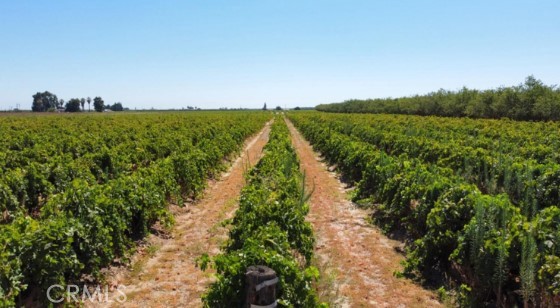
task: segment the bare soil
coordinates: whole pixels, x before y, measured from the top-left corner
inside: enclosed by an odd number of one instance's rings
[[[184,207],[171,206],[175,217],[175,224],[168,236],[149,236],[147,243],[133,258],[132,266],[128,269],[113,269],[114,273],[108,275],[109,285],[126,293],[126,300],[123,304],[116,301],[123,296],[118,292],[111,292],[110,303],[103,306],[126,307],[202,307],[201,296],[213,279],[213,270],[202,272],[196,265],[196,259],[206,252],[211,256],[219,253],[221,244],[228,238],[228,229],[221,225],[224,220],[231,217],[237,208],[239,195],[245,181],[245,171],[252,167],[261,158],[263,146],[267,143],[270,130],[270,122],[264,129],[246,145],[242,153],[232,165],[227,173],[223,174],[219,180],[210,182],[201,200],[194,204],[188,204]],[[92,305],[86,301],[86,306]]]
[[[315,253],[315,264],[321,272],[321,280],[317,283],[320,299],[335,307],[441,307],[434,292],[427,290],[407,279],[394,277],[394,272],[402,270],[401,261],[405,258],[395,250],[403,243],[386,238],[379,229],[367,222],[368,212],[358,208],[350,201],[344,184],[339,181],[336,174],[331,172],[291,123],[287,120],[292,136],[292,141],[299,157],[302,169],[306,175],[308,191],[314,190],[310,200],[310,211],[307,217],[312,224],[317,242]]]

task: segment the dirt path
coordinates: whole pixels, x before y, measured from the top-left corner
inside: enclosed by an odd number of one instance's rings
[[[213,181],[206,190],[204,196],[198,203],[189,205],[185,208],[174,208],[176,222],[169,238],[152,236],[148,239],[149,245],[141,251],[134,262],[131,270],[112,277],[110,284],[115,285],[125,286],[126,302],[122,304],[117,302],[118,296],[123,296],[118,292],[112,292],[113,303],[115,307],[198,307],[202,305],[200,297],[212,279],[211,271],[203,272],[196,267],[196,259],[204,253],[211,255],[219,253],[220,244],[228,238],[227,229],[220,225],[223,220],[231,217],[237,208],[237,201],[244,183],[244,171],[253,166],[260,158],[264,146],[267,142],[270,129],[269,122],[262,131],[247,144],[243,153],[233,164],[228,172],[218,181]]]
[[[402,243],[388,239],[377,229],[366,221],[367,212],[355,207],[348,199],[344,186],[320,159],[291,123],[287,120],[292,136],[292,140],[306,175],[308,189],[314,189],[310,202],[310,212],[307,219],[312,223],[317,242],[316,251],[316,264],[320,269],[322,277],[318,287],[321,299],[339,307],[436,307],[440,305],[435,294],[422,288],[409,280],[394,277],[393,272],[402,269],[400,262],[405,258],[393,249]]]

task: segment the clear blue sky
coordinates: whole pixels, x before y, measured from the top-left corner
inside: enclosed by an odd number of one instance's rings
[[[560,84],[560,0],[528,1],[412,1],[252,0],[134,1],[16,0],[0,2],[0,110],[20,103],[22,108],[30,108],[33,93],[48,90],[66,100],[73,97],[101,96],[109,103],[120,101],[131,108],[177,108],[194,105],[204,108],[231,107],[261,107],[265,100],[269,106],[308,106],[354,98],[400,96],[429,92],[440,88],[455,89],[462,87],[490,88],[521,83],[530,73],[548,84]]]

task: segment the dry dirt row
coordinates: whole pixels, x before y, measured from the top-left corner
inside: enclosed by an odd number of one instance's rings
[[[319,284],[320,297],[334,306],[343,307],[435,307],[440,306],[434,294],[408,280],[394,277],[393,272],[403,269],[400,264],[404,257],[393,249],[402,243],[388,239],[376,228],[366,221],[367,212],[354,206],[348,199],[344,186],[327,167],[291,123],[287,120],[292,136],[292,140],[300,160],[302,169],[306,175],[308,191],[314,190],[310,200],[310,211],[307,217],[312,224],[317,242],[315,253],[316,257],[315,263],[320,269],[322,278]]]
[[[126,299],[124,304],[117,301],[122,294],[113,291],[111,299],[114,307],[200,307],[202,294],[212,280],[211,272],[202,272],[196,265],[196,259],[204,253],[211,255],[217,254],[221,243],[228,238],[227,229],[221,226],[222,221],[232,216],[236,209],[239,195],[244,183],[244,173],[259,160],[264,146],[267,142],[271,123],[267,123],[264,129],[246,145],[242,154],[232,165],[229,171],[217,181],[212,181],[204,192],[204,196],[198,203],[190,204],[183,208],[173,207],[176,222],[169,238],[151,236],[148,240],[149,245],[137,254],[131,270],[122,271],[109,278],[112,286],[123,286]]]

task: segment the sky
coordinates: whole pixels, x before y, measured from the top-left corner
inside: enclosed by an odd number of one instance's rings
[[[17,107],[30,110],[33,93],[47,90],[64,99],[101,96],[107,103],[122,102],[125,107],[162,109],[195,106],[202,108],[261,108],[265,101],[269,107],[311,106],[354,98],[395,97],[426,93],[440,89],[454,90],[463,87],[486,89],[520,84],[530,74],[548,84],[560,84],[560,0],[516,1],[370,0],[232,0],[150,1],[138,0],[86,1],[64,0],[0,1],[0,110]]]

